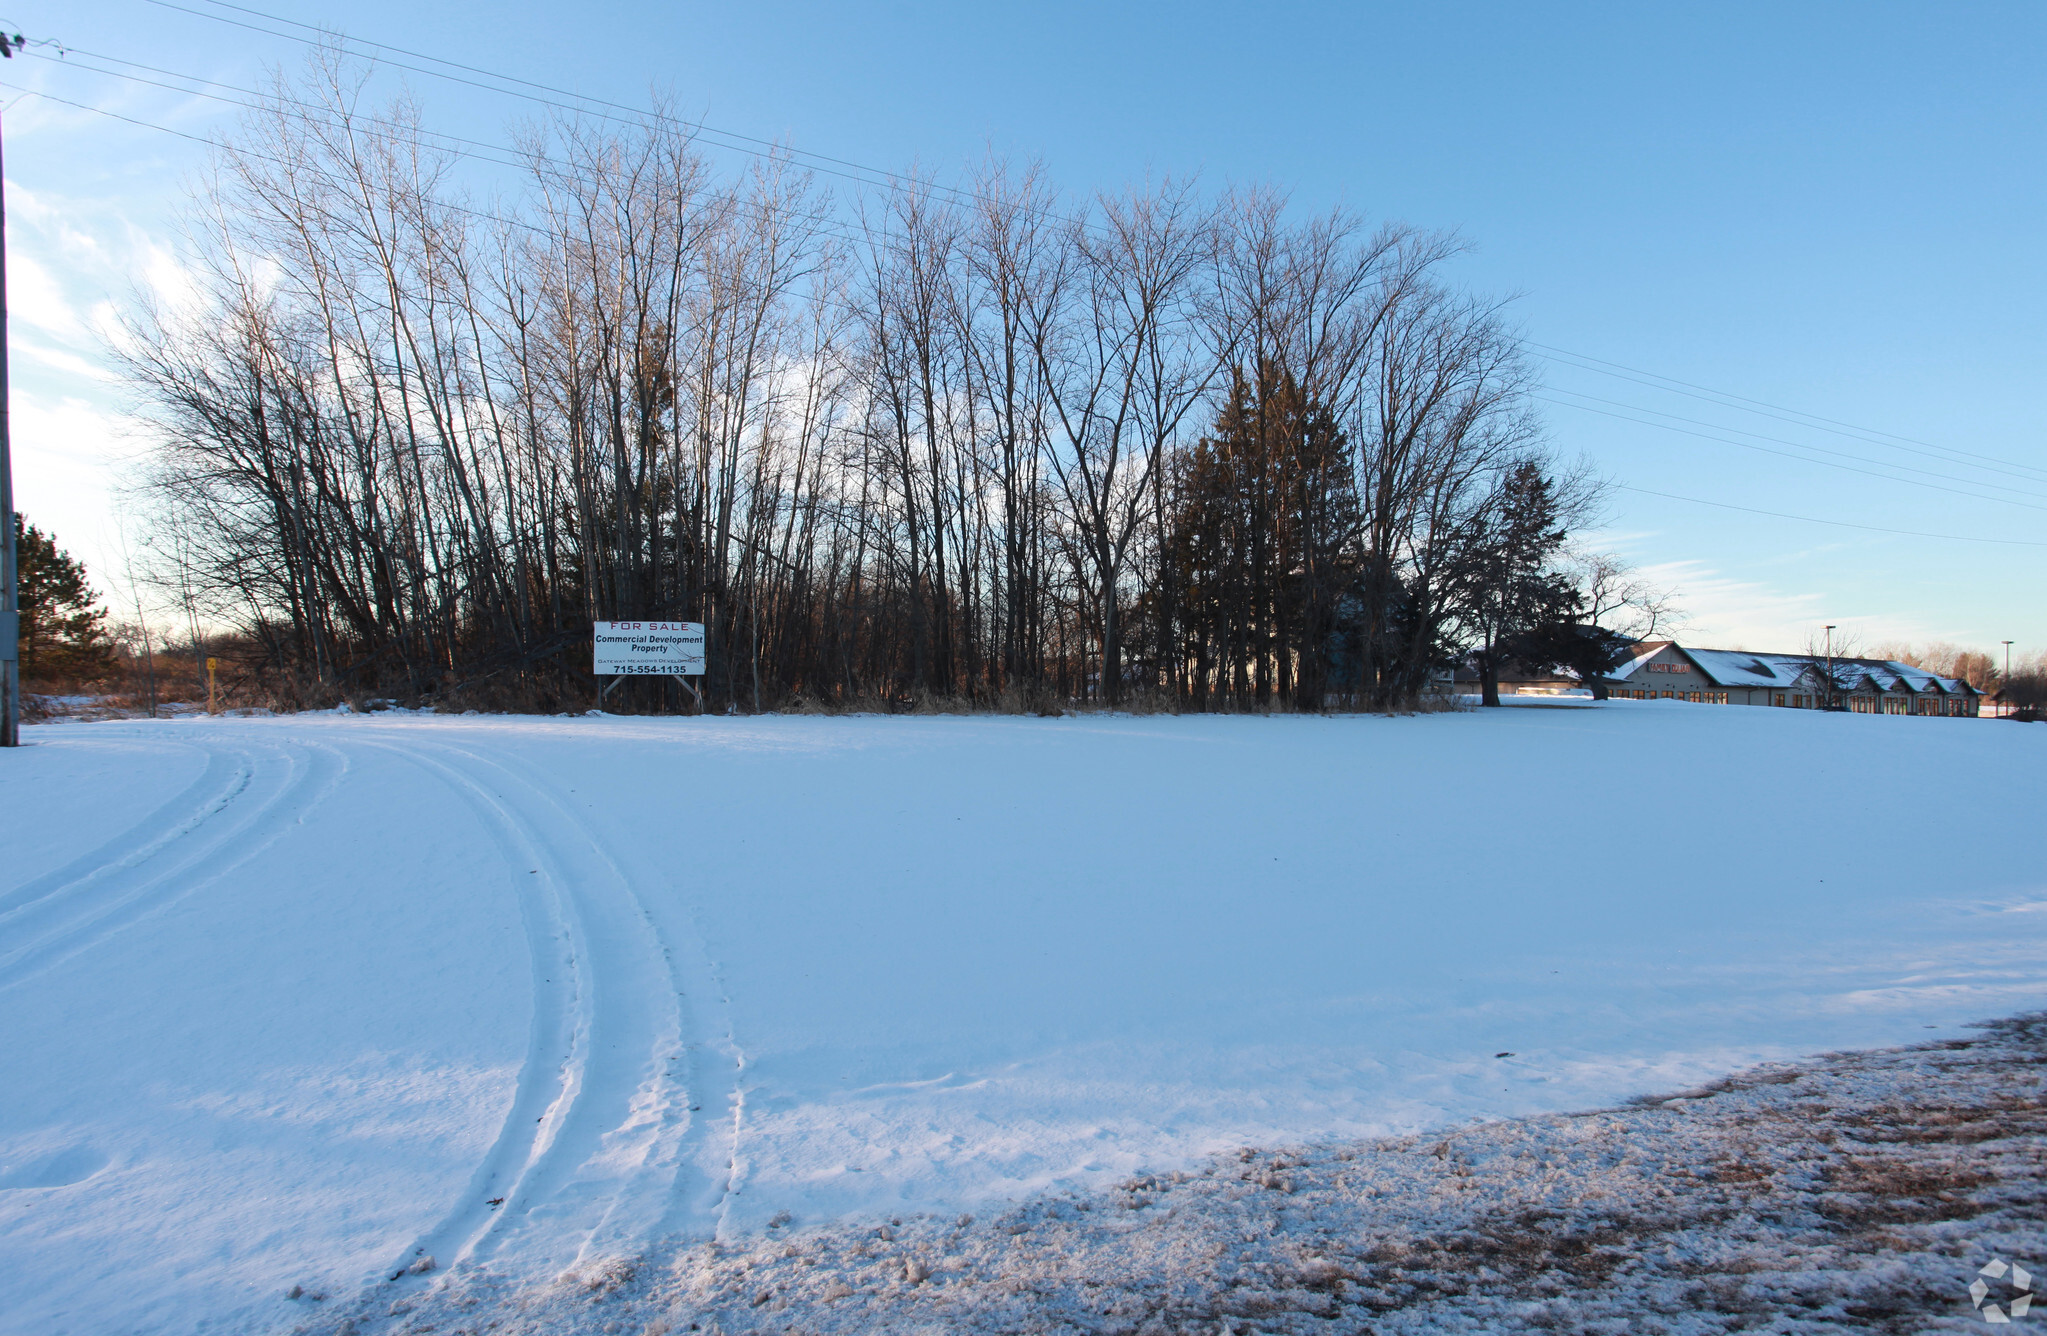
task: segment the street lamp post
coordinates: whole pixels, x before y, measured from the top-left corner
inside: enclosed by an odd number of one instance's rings
[[[1833,652],[1831,646],[1831,633],[1836,627],[1833,623],[1825,626],[1826,638],[1827,668],[1827,687],[1826,708],[1831,710],[1835,707],[1837,686]]]

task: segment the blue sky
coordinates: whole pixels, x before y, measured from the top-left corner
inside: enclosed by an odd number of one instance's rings
[[[1603,540],[1680,590],[1696,641],[1794,649],[1823,621],[1883,639],[2047,646],[2047,407],[2041,376],[2046,343],[2047,6],[2013,5],[995,5],[621,4],[585,7],[255,3],[270,13],[619,101],[641,103],[656,85],[715,126],[878,167],[958,171],[988,151],[1044,159],[1058,183],[1077,193],[1162,174],[1284,186],[1304,210],[1337,204],[1463,235],[1472,246],[1457,275],[1476,289],[1515,296],[1516,319],[1549,361],[1545,407],[1554,443],[1632,490],[1616,490]],[[12,92],[5,105],[18,503],[111,577],[119,564],[119,484],[132,471],[118,388],[101,373],[92,326],[137,283],[176,281],[176,206],[208,150],[188,141]],[[138,0],[15,1],[0,23],[86,51],[245,85],[301,53],[296,44]],[[232,108],[83,71],[86,56],[0,66],[5,81],[205,137],[232,129]],[[436,128],[496,141],[533,106],[429,78],[409,77]],[[1673,392],[1658,376],[1891,435],[1842,435]],[[1751,514],[1725,506],[2013,544],[1918,538]]]

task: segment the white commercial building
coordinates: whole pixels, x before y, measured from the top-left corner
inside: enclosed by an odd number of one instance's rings
[[[1979,713],[1981,693],[1964,680],[1943,677],[1899,661],[1688,648],[1671,641],[1648,641],[1637,646],[1635,655],[1611,671],[1605,680],[1611,695],[1618,698],[1683,700],[1704,703],[1826,708],[1830,695],[1840,707],[1864,713],[1974,717]],[[1834,688],[1826,689],[1830,667]]]

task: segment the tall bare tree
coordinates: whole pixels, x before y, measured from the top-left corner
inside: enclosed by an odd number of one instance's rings
[[[407,101],[367,108],[364,71],[334,56],[276,87],[195,200],[190,250],[202,300],[174,311],[137,303],[120,355],[159,439],[152,480],[160,572],[207,621],[238,623],[264,672],[312,691],[446,692],[525,706],[587,700],[589,623],[607,618],[701,619],[711,630],[710,704],[762,710],[793,699],[1034,703],[1143,694],[1188,708],[1399,708],[1461,647],[1491,590],[1482,575],[1504,480],[1540,456],[1525,367],[1497,307],[1457,293],[1440,276],[1455,240],[1335,213],[1297,223],[1273,192],[1211,196],[1175,181],[1077,203],[1057,195],[1042,168],[987,164],[966,190],[911,173],[848,212],[774,154],[739,174],[714,171],[678,118],[563,120],[525,132],[519,194],[480,202],[462,189],[467,165]],[[615,698],[636,709],[693,707],[673,686],[646,682]]]

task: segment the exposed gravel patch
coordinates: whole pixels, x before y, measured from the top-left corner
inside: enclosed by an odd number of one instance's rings
[[[305,1333],[675,1334],[815,1333],[1490,1333],[1922,1332],[1982,1328],[1967,1287],[1996,1256],[2047,1274],[2047,1012],[1988,1024],[1977,1038],[1761,1067],[1696,1090],[1597,1112],[1482,1124],[1420,1138],[1239,1151],[1198,1171],[1134,1178],[1108,1194],[1046,1197],[994,1214],[777,1228],[737,1244],[686,1241],[576,1270],[539,1289],[470,1269],[385,1285],[338,1311],[308,1312],[295,1329]],[[1986,1302],[2009,1302],[2010,1274],[1992,1283]]]

